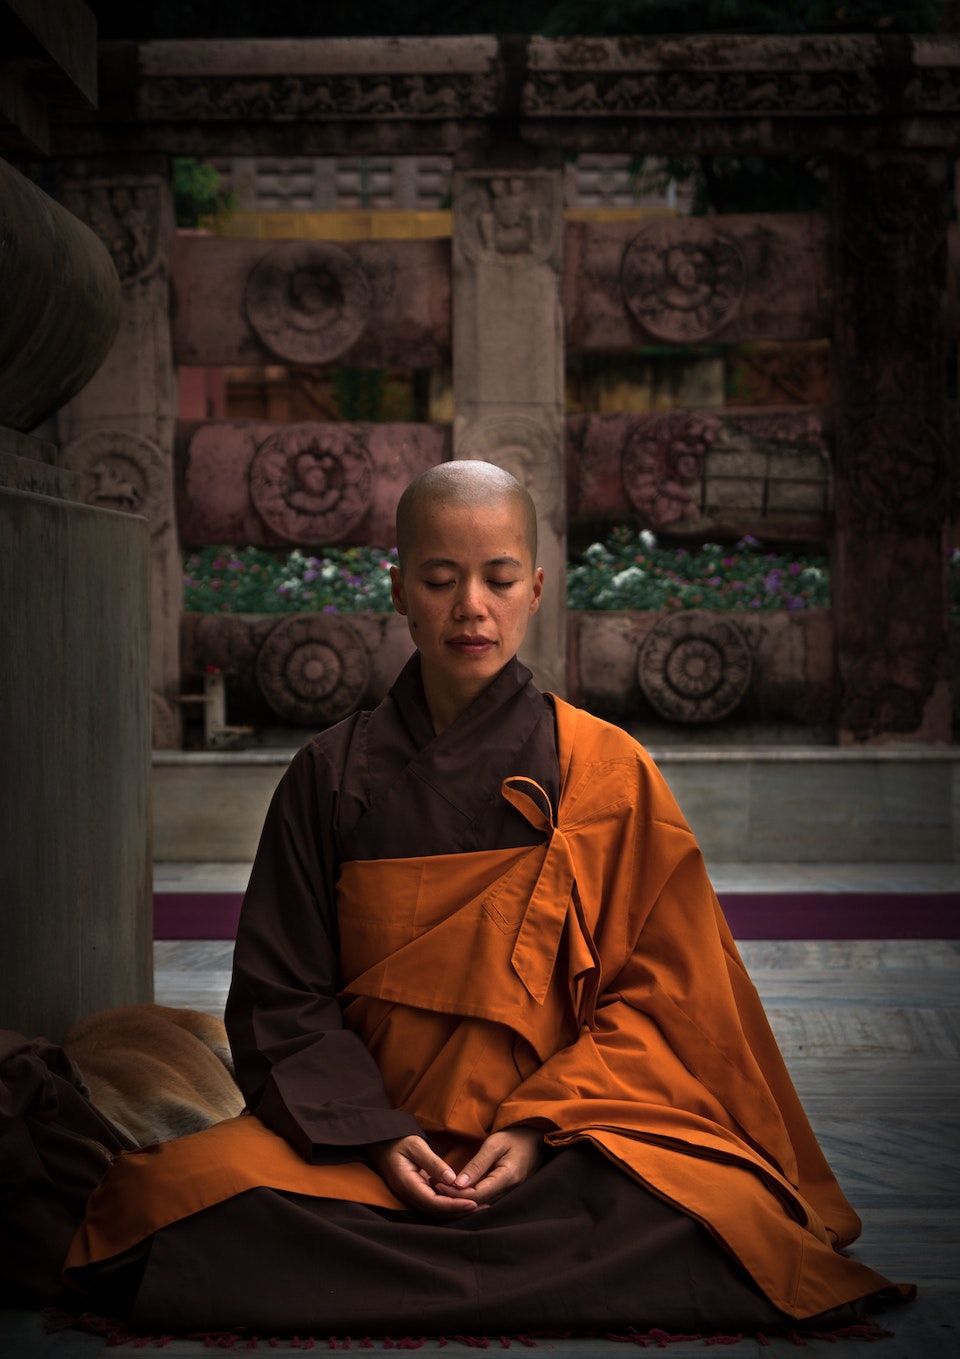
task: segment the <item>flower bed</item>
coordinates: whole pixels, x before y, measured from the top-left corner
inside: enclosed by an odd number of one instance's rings
[[[662,547],[653,534],[624,527],[613,530],[604,543],[594,543],[567,569],[567,607],[589,611],[699,609],[745,610],[798,609],[830,606],[829,571],[826,556],[769,551],[754,539],[745,537],[734,547],[709,544],[693,548]],[[333,613],[390,612],[390,567],[396,563],[396,551],[371,548],[325,549],[319,557],[297,549],[283,555],[256,548],[211,547],[189,555],[185,563],[185,610],[203,613],[280,613],[314,611]],[[960,551],[949,551],[947,563],[951,615],[960,616]]]

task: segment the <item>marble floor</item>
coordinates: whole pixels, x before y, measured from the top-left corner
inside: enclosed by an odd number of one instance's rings
[[[843,1187],[864,1220],[863,1236],[852,1252],[894,1279],[916,1282],[919,1300],[878,1318],[892,1334],[881,1340],[808,1340],[801,1351],[789,1339],[747,1339],[722,1347],[729,1359],[773,1359],[801,1353],[811,1359],[858,1359],[956,1359],[960,1350],[960,942],[937,940],[809,941],[741,941],[741,947],[812,1122]],[[156,1000],[221,1013],[229,980],[230,943],[162,941],[154,944]],[[35,1315],[0,1312],[0,1355],[5,1359],[133,1359],[134,1345],[106,1348],[102,1340],[74,1332],[43,1336]],[[885,882],[891,891],[944,891],[956,888],[956,866],[912,866],[913,878],[895,876],[896,865],[861,866],[861,873],[828,864],[824,880],[852,886]],[[630,1352],[614,1340],[542,1340],[537,1347],[546,1359],[598,1359]],[[674,1343],[665,1352],[670,1359],[693,1359],[710,1351],[703,1340]],[[163,1352],[172,1359],[194,1359],[206,1351],[200,1341],[172,1342]],[[428,1341],[417,1349],[423,1355],[468,1353],[459,1342]],[[746,880],[731,873],[730,889]]]

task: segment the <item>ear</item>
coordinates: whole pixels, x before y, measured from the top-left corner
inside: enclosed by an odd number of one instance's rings
[[[403,586],[403,573],[399,567],[391,566],[390,570],[391,582],[391,599],[396,612],[401,615],[406,616],[407,612]]]
[[[533,615],[539,608],[542,596],[544,577],[544,573],[542,567],[536,567],[533,573],[532,595],[529,613]]]

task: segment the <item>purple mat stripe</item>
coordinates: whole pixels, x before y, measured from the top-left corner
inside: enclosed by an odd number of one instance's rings
[[[734,937],[747,940],[808,939],[960,939],[960,893],[938,893],[790,892],[738,893],[722,893],[720,898]],[[227,940],[235,937],[242,895],[234,892],[157,892],[154,897],[154,938],[158,940]]]

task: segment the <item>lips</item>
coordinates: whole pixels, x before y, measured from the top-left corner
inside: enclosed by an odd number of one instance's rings
[[[448,645],[464,654],[484,654],[496,644],[492,640],[481,636],[462,635],[449,639]]]

